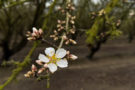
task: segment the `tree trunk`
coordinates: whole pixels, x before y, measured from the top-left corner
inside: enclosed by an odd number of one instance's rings
[[[101,42],[99,42],[95,45],[97,46],[87,45],[89,46],[91,51],[90,50],[90,54],[88,56],[89,59],[93,59],[94,56],[96,52],[100,49],[101,45]]]

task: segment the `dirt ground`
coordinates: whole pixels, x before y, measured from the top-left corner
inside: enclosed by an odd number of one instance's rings
[[[39,82],[33,79],[30,79],[24,78],[23,74],[28,70],[28,68],[22,71],[15,81],[8,85],[4,90],[131,90],[135,90],[135,41],[132,43],[127,43],[127,40],[123,39],[118,39],[116,40],[110,40],[105,44],[102,46],[101,50],[97,53],[96,54],[94,59],[90,61],[86,56],[88,55],[89,51],[83,41],[79,43],[79,45],[68,48],[66,49],[71,49],[71,52],[77,55],[78,55],[79,59],[70,63],[68,68],[64,69],[61,69],[55,73],[54,74],[51,79],[51,87],[48,89],[46,87],[46,81],[42,80],[44,81]],[[4,68],[0,68],[0,84],[4,83],[10,75],[13,68],[14,67],[6,67]],[[27,53],[27,52],[30,48],[29,44],[27,47],[11,58],[14,58],[15,60],[19,59],[23,59]],[[39,47],[33,55],[33,61],[38,55],[38,53],[43,51],[45,47],[44,46]]]

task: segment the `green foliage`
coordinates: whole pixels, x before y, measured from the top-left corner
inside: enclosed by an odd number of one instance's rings
[[[118,4],[119,0],[111,0],[107,6],[106,5],[105,9],[103,9],[105,13],[105,18],[104,18],[100,16],[99,16],[96,18],[94,23],[92,27],[86,32],[87,36],[87,38],[86,42],[89,43],[94,44],[97,39],[96,37],[98,36],[99,32],[103,32],[99,30],[101,30],[102,27],[103,29],[104,21],[104,20],[108,18],[108,16],[116,5]]]

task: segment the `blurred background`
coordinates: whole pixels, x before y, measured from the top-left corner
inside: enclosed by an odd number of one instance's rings
[[[51,81],[51,87],[47,90],[135,90],[135,42],[134,38],[135,34],[135,0],[71,0],[75,7],[75,11],[71,13],[76,16],[75,24],[76,28],[76,33],[71,37],[77,41],[77,45],[71,45],[64,47],[79,57],[76,61],[70,61],[69,67],[58,71],[52,76]],[[26,31],[32,31],[32,27],[43,28],[44,30],[45,39],[49,41],[49,42],[53,42],[48,35],[52,34],[55,28],[56,30],[57,20],[66,18],[59,13],[58,8],[59,6],[64,7],[66,4],[66,0],[0,0],[0,86],[9,78],[11,74],[13,69],[17,67],[16,63],[23,62],[34,42],[28,42],[26,36]],[[28,79],[24,77],[24,73],[25,73],[30,69],[31,63],[29,66],[23,69],[15,80],[10,84],[6,86],[4,90],[46,90],[46,80],[39,82],[34,79]],[[43,52],[48,45],[44,44],[40,44],[33,53],[31,57],[32,62],[37,59],[39,53]]]

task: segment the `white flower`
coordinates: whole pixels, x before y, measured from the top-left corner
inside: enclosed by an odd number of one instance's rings
[[[43,62],[46,63],[48,68],[49,68],[50,72],[54,73],[57,69],[57,66],[60,66],[58,67],[63,68],[68,67],[68,63],[66,59],[62,59],[66,56],[66,50],[62,48],[58,49],[55,54],[55,49],[51,47],[49,47],[45,49],[45,52],[46,56],[42,54],[39,54],[39,55],[38,59]]]

